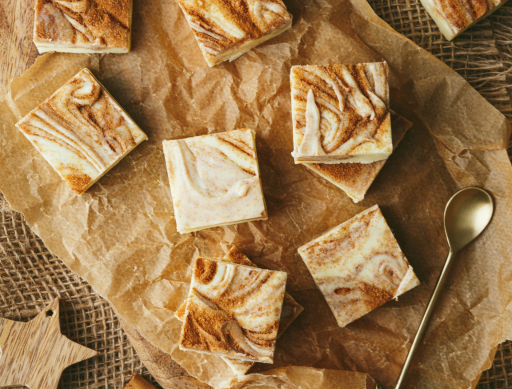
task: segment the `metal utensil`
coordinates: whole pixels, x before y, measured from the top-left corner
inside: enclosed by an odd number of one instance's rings
[[[445,282],[455,254],[480,235],[490,221],[494,210],[494,204],[492,198],[488,192],[482,189],[474,187],[469,187],[461,190],[454,194],[445,207],[444,219],[445,231],[449,245],[450,250],[443,268],[435,286],[434,290],[426,309],[418,330],[401,371],[395,387],[395,389],[399,389],[403,388],[406,376],[416,352],[420,345],[437,301],[441,293],[442,288]],[[377,383],[377,388],[381,387]]]

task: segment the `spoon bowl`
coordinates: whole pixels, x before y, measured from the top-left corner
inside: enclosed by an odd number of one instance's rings
[[[469,187],[459,191],[451,198],[447,204],[444,215],[445,223],[445,231],[450,248],[453,252],[457,252],[468,244],[481,234],[490,221],[492,216],[494,207],[492,198],[488,192],[476,187]]]
[[[404,388],[406,376],[416,352],[420,346],[437,301],[440,295],[456,253],[479,236],[489,223],[492,217],[494,210],[494,204],[491,195],[486,191],[482,189],[474,187],[469,187],[461,190],[454,194],[447,204],[445,210],[444,217],[445,231],[450,248],[447,258],[438,279],[413,342],[396,383],[395,389],[400,389]],[[381,388],[377,383],[377,389]]]

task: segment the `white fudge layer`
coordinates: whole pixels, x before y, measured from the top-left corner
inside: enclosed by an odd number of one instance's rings
[[[336,227],[320,237],[301,247],[298,251],[312,275],[317,285],[324,296],[339,325],[343,327],[403,293],[417,286],[419,282],[398,244],[377,205],[375,205]]]
[[[306,66],[293,66],[291,72],[291,84],[293,127],[294,150],[292,154],[296,163],[310,162],[317,163],[335,163],[346,162],[369,163],[385,159],[392,153],[392,144],[391,123],[389,109],[388,67],[386,63],[368,63],[355,65]]]

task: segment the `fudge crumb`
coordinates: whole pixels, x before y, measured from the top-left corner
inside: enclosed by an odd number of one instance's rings
[[[362,283],[362,288],[363,294],[367,296],[366,303],[373,309],[379,307],[385,303],[391,300],[393,296],[390,292],[367,283]]]

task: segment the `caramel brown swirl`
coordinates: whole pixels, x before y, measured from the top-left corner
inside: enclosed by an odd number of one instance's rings
[[[386,63],[370,63],[354,65],[307,66],[293,66],[291,73],[293,117],[295,150],[293,154],[297,161],[312,162],[328,162],[335,156],[342,160],[362,154],[380,153],[389,155],[391,151],[391,135],[388,105],[389,95],[387,80],[388,67]],[[373,160],[385,159],[379,157]],[[363,160],[357,162],[372,162]]]
[[[164,141],[163,143],[175,211],[177,229],[181,234],[213,226],[249,220],[259,220],[267,217],[261,186],[258,164],[255,151],[254,132],[249,129],[240,129],[224,133],[193,137],[185,139]]]
[[[59,174],[64,178],[74,192],[81,194],[124,156],[128,152],[147,137],[118,105],[88,70],[84,69],[69,81],[56,92],[19,122],[17,126],[38,149]]]
[[[178,0],[199,44],[205,58],[211,67],[225,60],[233,60],[256,45],[281,33],[291,26],[292,15],[288,13],[284,4],[281,0],[238,0],[234,1],[212,0]]]
[[[343,163],[333,164],[311,163],[304,163],[305,166],[340,188],[356,203],[363,200],[366,193],[378,174],[385,164],[386,160],[382,160],[367,164],[357,163]],[[393,146],[394,150],[396,148],[408,129],[413,125],[410,121],[391,111]]]
[[[450,40],[461,33],[473,24],[498,8],[506,2],[506,0],[425,0],[421,1],[431,16],[434,20],[445,37]]]
[[[345,326],[388,301],[417,286],[419,282],[392,234],[378,206],[374,206],[335,228],[324,235],[299,248],[299,253],[310,271],[317,285],[326,299],[340,326]]]
[[[279,322],[285,290],[286,273],[267,270],[198,258],[195,263],[193,276],[181,335],[180,348],[209,353],[241,360],[272,363]]]
[[[128,51],[129,45],[131,10],[131,0],[76,0],[72,1],[58,0],[36,0],[35,16],[34,40],[39,49],[44,49],[48,45],[52,46],[59,45],[65,48],[86,48],[92,50],[99,50],[107,48],[116,48]]]
[[[283,303],[279,324],[279,328],[277,338],[281,335],[303,310],[302,306],[297,303],[288,293],[285,293]],[[252,262],[234,245],[227,254],[222,259],[223,262],[228,262],[253,267],[257,266]],[[235,374],[240,375],[244,375],[255,363],[247,361],[232,358],[222,357],[223,360],[231,367]],[[180,321],[184,322],[187,304],[187,300],[176,310],[175,315]]]

